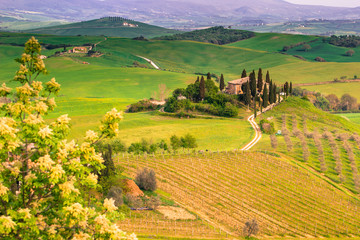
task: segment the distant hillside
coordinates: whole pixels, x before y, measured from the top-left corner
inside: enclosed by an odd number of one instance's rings
[[[79,35],[101,36],[100,35],[115,37],[121,37],[132,38],[142,36],[149,38],[166,35],[179,33],[179,31],[164,28],[143,23],[119,17],[105,17],[105,18],[75,23],[57,26],[48,27],[29,30],[27,32],[43,34],[64,35],[72,36]]]
[[[242,24],[234,25],[233,28],[235,28],[252,31],[259,32],[271,32],[286,33],[295,34],[318,35],[323,35],[327,36],[336,35],[360,35],[360,19],[356,19],[352,20],[320,20],[298,21],[293,21],[282,23],[261,24],[261,23]],[[360,7],[358,11],[360,13]]]
[[[217,44],[221,45],[235,42],[255,36],[254,32],[239,30],[227,29],[223,27],[219,26],[218,27],[214,27],[201,30],[197,30],[195,31],[177,34],[170,36],[163,36],[154,39],[167,40],[190,40],[209,43]]]

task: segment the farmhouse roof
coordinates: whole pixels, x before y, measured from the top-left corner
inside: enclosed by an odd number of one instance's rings
[[[246,77],[242,78],[234,80],[228,82],[228,84],[241,85],[247,82],[248,80],[249,82],[249,77]]]

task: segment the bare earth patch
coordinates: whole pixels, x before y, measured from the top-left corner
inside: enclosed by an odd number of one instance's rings
[[[270,39],[279,39],[281,37],[277,36],[275,36]]]
[[[192,220],[196,219],[196,217],[188,212],[184,209],[179,207],[167,206],[161,206],[157,208],[157,212],[158,211],[164,215],[164,217],[169,219],[176,220]]]

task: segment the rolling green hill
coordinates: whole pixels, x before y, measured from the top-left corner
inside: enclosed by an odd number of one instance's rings
[[[308,35],[297,35],[291,34],[271,33],[256,33],[255,37],[248,39],[229,44],[230,46],[253,49],[266,51],[271,52],[281,52],[284,46],[289,45],[296,44],[302,42],[308,42],[318,38],[319,37]]]
[[[43,34],[64,35],[70,36],[81,35],[98,36],[102,35],[107,36],[132,38],[142,36],[149,38],[166,35],[178,33],[179,31],[167,29],[131,20],[118,17],[108,17],[104,18],[93,20],[69,24],[57,26],[27,30],[27,32]],[[124,26],[124,24],[132,24],[132,26]]]
[[[187,40],[203,42],[217,44],[222,45],[231,43],[250,38],[256,34],[254,32],[246,31],[241,30],[227,29],[221,26],[216,26],[218,27],[213,27],[205,29],[188,32],[184,33],[180,33],[169,36],[164,36],[155,38],[153,39],[160,40]]]

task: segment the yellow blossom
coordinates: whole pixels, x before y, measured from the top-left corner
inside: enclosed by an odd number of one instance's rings
[[[42,171],[48,170],[52,168],[52,166],[55,162],[51,159],[49,155],[45,155],[45,156],[39,158],[37,162],[38,165]]]
[[[9,93],[10,95],[11,89],[12,88],[7,87],[5,83],[3,83],[1,88],[0,86],[0,97],[4,97],[8,95]]]
[[[22,100],[25,97],[26,98],[32,95],[33,94],[33,90],[29,85],[28,83],[27,83],[20,87],[17,87],[16,90],[18,95]]]
[[[106,217],[105,215],[100,215],[98,216],[94,219],[94,221],[95,223],[100,226],[100,228],[99,233],[102,234],[107,233],[109,229],[109,221]]]
[[[66,196],[72,193],[73,192],[77,193],[78,195],[79,191],[79,190],[74,187],[74,179],[70,179],[72,180],[66,182],[62,184],[59,184],[59,187],[61,191],[61,194],[64,196]]]
[[[38,133],[42,139],[44,139],[54,134],[51,132],[54,130],[50,129],[48,125],[44,126],[46,127],[40,129]]]
[[[103,122],[110,122],[118,119],[122,119],[123,118],[122,116],[122,112],[118,112],[116,108],[113,108],[112,110],[106,113],[104,117]]]
[[[0,184],[0,197],[6,194],[7,194],[7,193],[9,189],[6,187],[1,183]]]
[[[76,235],[75,233],[72,239],[73,240],[87,240],[92,238],[87,234],[85,233],[77,233]]]
[[[66,215],[70,215],[77,219],[78,219],[86,215],[87,211],[87,209],[83,208],[83,206],[79,203],[75,203],[70,206],[66,207],[64,207],[65,212],[66,210]]]
[[[104,161],[101,155],[102,154],[95,154],[91,156],[90,160],[100,164],[102,164]]]
[[[104,201],[104,204],[103,204],[106,210],[110,212],[117,210],[117,206],[116,208],[114,199],[111,198],[109,199],[106,198]]]
[[[53,182],[58,182],[58,181],[65,173],[65,172],[61,166],[62,165],[57,164],[56,166],[51,169],[50,178],[52,181]]]
[[[96,175],[92,173],[90,173],[86,178],[85,180],[87,184],[91,186],[95,186],[97,183],[97,177],[98,179],[97,175]]]
[[[30,125],[35,125],[44,123],[44,121],[41,116],[42,115],[37,115],[31,114],[23,121],[26,123]]]
[[[56,235],[57,234],[56,227],[55,225],[51,225],[49,229],[46,231],[51,235]]]
[[[31,85],[32,87],[32,88],[40,92],[43,88],[42,83],[43,82],[38,81],[34,81],[34,83],[33,81]]]
[[[36,103],[35,107],[35,111],[37,111],[37,112],[42,114],[47,112],[48,110],[48,106],[42,101],[40,101]]]
[[[131,233],[133,234],[128,235],[127,240],[138,240],[135,233]]]
[[[97,140],[99,138],[97,133],[92,130],[88,130],[86,133],[86,135],[85,140],[89,142],[93,142]]]
[[[54,98],[50,98],[47,102],[48,105],[51,110],[53,110],[56,106],[56,102]]]
[[[16,224],[14,221],[13,222],[10,216],[0,216],[0,224],[5,231],[6,232],[11,232],[11,230],[15,228]]]
[[[12,138],[16,138],[16,134],[19,130],[15,128],[16,124],[16,122],[11,118],[5,117],[1,117],[0,120],[0,134],[1,136],[5,136],[7,135]]]
[[[60,86],[61,86],[60,84],[56,82],[55,78],[53,78],[48,82],[46,84],[46,90],[50,91],[49,92],[57,94],[60,90]]]
[[[57,118],[57,122],[60,124],[69,124],[70,120],[71,120],[68,116],[68,114],[64,114],[66,115],[63,115]]]
[[[18,213],[23,214],[24,214],[24,218],[28,219],[32,218],[31,217],[30,209],[26,208],[24,209],[20,209],[19,208]]]

